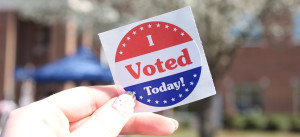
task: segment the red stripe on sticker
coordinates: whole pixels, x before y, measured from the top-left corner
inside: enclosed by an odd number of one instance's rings
[[[172,24],[164,22],[148,22],[137,26],[129,31],[123,38],[119,44],[118,47],[116,54],[115,61],[116,62],[139,56],[163,49],[181,44],[193,40],[190,35],[189,35],[182,29]]]

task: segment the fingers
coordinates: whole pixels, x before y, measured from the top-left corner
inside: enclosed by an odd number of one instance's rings
[[[110,99],[117,96],[117,89],[113,86],[96,87],[81,87],[68,90],[59,93],[52,96],[44,100],[50,101],[56,105],[64,114],[69,120],[70,124],[70,132],[75,132],[80,133],[79,131],[88,131],[83,129],[86,127],[95,127],[95,132],[99,132],[100,129],[105,129],[106,130],[101,132],[106,132],[110,134],[118,132],[122,130],[121,134],[132,134],[155,135],[168,135],[172,133],[176,130],[178,126],[178,122],[172,119],[161,116],[156,114],[150,113],[142,113],[134,114],[130,119],[122,118],[114,116],[114,114],[119,114],[114,112],[120,112],[112,107],[112,102],[114,101],[109,101],[105,106],[104,104]],[[107,127],[105,123],[108,123],[110,128],[105,128]],[[126,123],[125,128],[121,129],[124,125]],[[113,129],[114,132],[106,129]],[[127,123],[121,121],[126,121],[129,119]],[[134,112],[129,111],[129,114]],[[98,124],[103,123],[105,124]],[[95,125],[97,126],[90,126]]]
[[[112,98],[117,96],[117,91],[115,87],[116,86],[93,86],[91,87],[80,87],[74,88],[67,90],[61,92],[49,97],[49,98],[45,99],[45,101],[50,101],[52,105],[53,104],[57,104],[56,105],[64,114],[69,120],[69,122],[73,122],[89,116],[97,109],[107,102],[109,100]]]
[[[72,132],[78,128],[91,118],[89,115],[88,117],[87,117],[75,122],[70,122],[69,125],[69,131]]]
[[[104,105],[93,113],[87,121],[83,121],[83,124],[75,130],[69,135],[72,137],[80,137],[82,136],[97,137],[101,136],[106,137],[116,137],[120,132],[123,127],[127,122],[133,113],[133,109],[135,104],[135,99],[134,99],[132,94],[128,93],[129,94],[124,94],[118,97],[119,98],[114,98],[109,101]]]
[[[132,134],[151,135],[162,136],[166,136],[172,134],[178,127],[178,123],[176,120],[159,115],[152,113],[137,113],[128,121],[122,130],[121,134],[127,134],[125,135]]]
[[[176,120],[166,117],[152,113],[137,113],[132,115],[132,116],[125,125],[122,130],[120,134],[128,135],[131,134],[150,135],[162,136],[166,136],[172,134],[178,127],[178,123]],[[79,127],[87,121],[90,117],[81,120],[70,124],[70,132],[77,129]]]

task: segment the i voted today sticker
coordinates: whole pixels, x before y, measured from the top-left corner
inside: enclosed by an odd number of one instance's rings
[[[99,34],[100,39],[109,63],[114,79],[116,85],[120,86],[126,91],[130,91],[134,93],[138,102],[136,107],[136,111],[149,111],[153,112],[162,110],[189,103],[215,94],[215,90],[199,36],[190,8],[189,7],[138,22]]]
[[[185,31],[181,28],[170,23],[158,21],[152,21],[150,22],[146,22],[135,27],[128,32],[122,39],[117,48],[115,59],[117,76],[121,85],[123,85],[125,90],[133,92],[135,94],[138,101],[147,105],[161,107],[173,105],[185,99],[194,89],[201,75],[201,56],[198,48],[192,37]]]

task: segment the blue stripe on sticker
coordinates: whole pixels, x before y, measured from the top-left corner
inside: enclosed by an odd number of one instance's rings
[[[138,101],[147,105],[159,107],[164,107],[173,105],[179,103],[191,94],[196,86],[199,80],[201,72],[201,66],[196,68],[186,71],[165,77],[142,83],[127,87],[123,88],[127,91],[129,91],[134,92]]]

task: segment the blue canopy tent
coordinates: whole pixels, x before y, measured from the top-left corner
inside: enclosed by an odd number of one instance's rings
[[[24,81],[24,80],[32,78],[33,72],[34,74],[34,70],[33,68],[23,67],[17,67],[15,70],[14,74],[15,80],[20,81]]]
[[[97,82],[113,82],[113,79],[111,73],[109,69],[101,65],[99,60],[98,60],[96,55],[89,49],[84,47],[80,47],[74,55],[67,57],[61,59],[57,61],[38,68],[36,69],[32,75],[33,78],[38,82],[62,82],[69,81],[80,82],[84,81]]]

